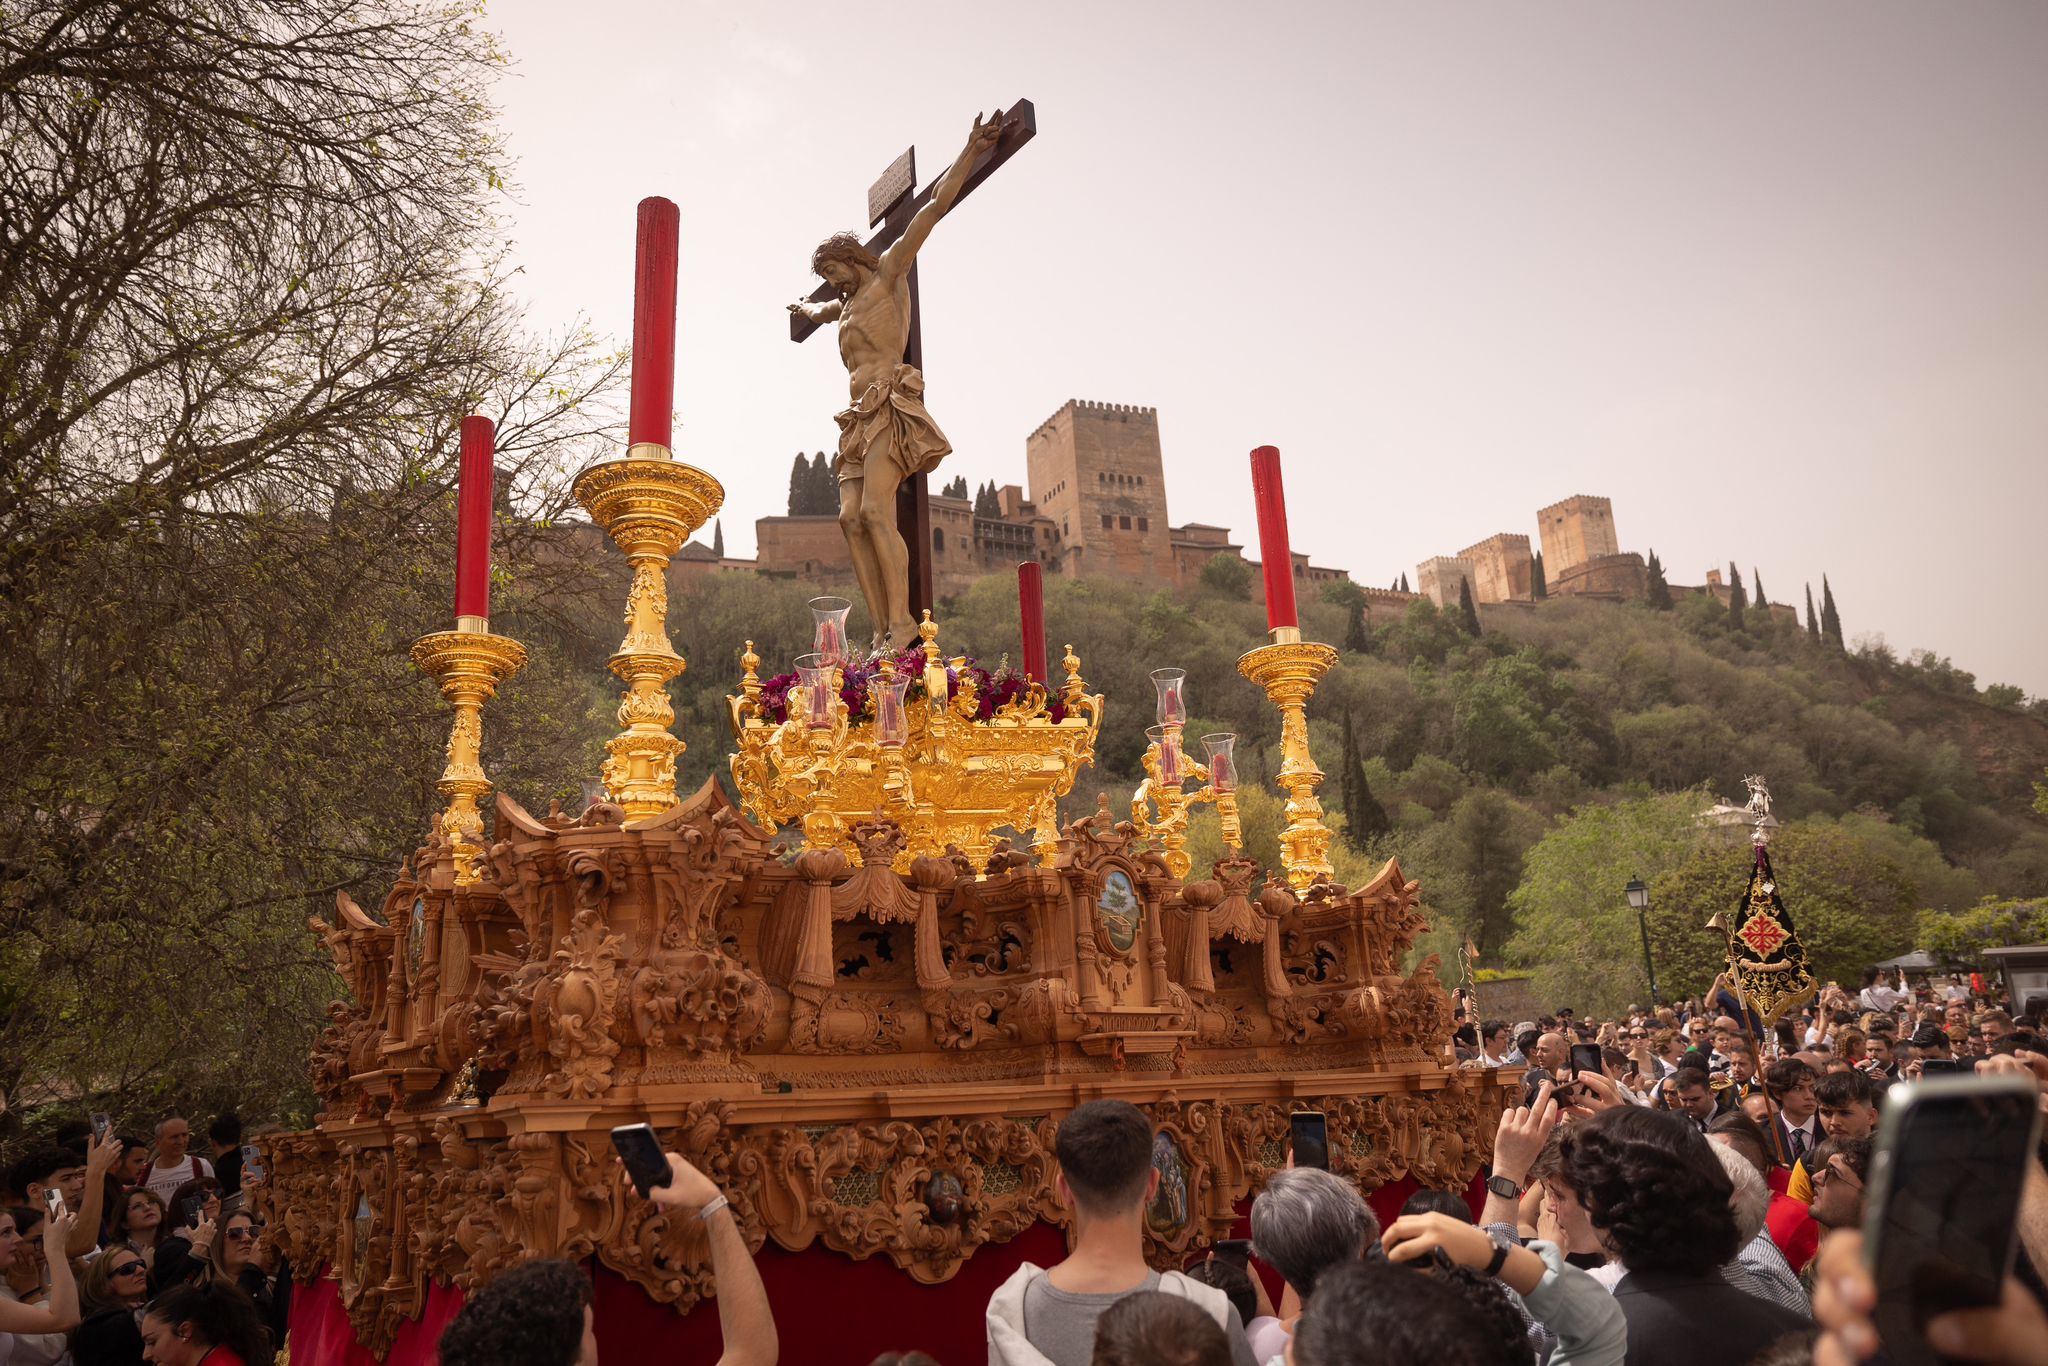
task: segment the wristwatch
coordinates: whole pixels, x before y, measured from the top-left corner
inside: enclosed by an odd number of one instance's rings
[[[1522,1185],[1504,1176],[1496,1175],[1489,1177],[1486,1187],[1489,1192],[1504,1199],[1512,1201],[1519,1200],[1525,1189]]]
[[[1512,1249],[1519,1244],[1506,1233],[1498,1230],[1488,1230],[1488,1236],[1493,1241],[1495,1250],[1483,1273],[1487,1277],[1496,1277],[1504,1265]]]

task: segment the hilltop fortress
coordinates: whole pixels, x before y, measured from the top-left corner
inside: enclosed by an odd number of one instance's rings
[[[1257,570],[1227,527],[1198,523],[1172,524],[1156,408],[1074,399],[1065,403],[1025,438],[1028,489],[1012,483],[995,488],[994,508],[937,492],[929,498],[934,585],[941,596],[959,593],[985,574],[1010,572],[1018,561],[1035,558],[1052,574],[1113,576],[1175,589],[1193,584],[1216,555],[1230,556]],[[1476,605],[1531,604],[1546,597],[1626,601],[1644,597],[1650,582],[1644,555],[1621,549],[1610,499],[1579,493],[1537,511],[1538,549],[1524,533],[1500,532],[1451,555],[1435,556],[1416,565],[1414,587],[1362,588],[1368,621],[1395,615],[1418,597],[1455,608],[1465,582]],[[672,563],[679,579],[711,572],[753,572],[809,579],[851,575],[847,548],[833,514],[767,516],[756,520],[757,559],[727,558],[720,544],[690,543]],[[1302,590],[1352,578],[1348,570],[1311,564],[1306,554],[1294,554],[1294,573]],[[1671,590],[1709,592],[1725,601],[1731,592],[1714,570],[1703,588]]]

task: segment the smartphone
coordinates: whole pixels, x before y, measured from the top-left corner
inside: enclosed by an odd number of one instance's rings
[[[1602,1050],[1601,1046],[1595,1043],[1572,1044],[1570,1051],[1570,1065],[1574,1076],[1582,1072],[1604,1075]]]
[[[2039,1137],[2039,1090],[2031,1078],[1943,1076],[1894,1086],[1887,1094],[1867,1186],[1864,1234],[1866,1262],[1876,1284],[1877,1304],[1873,1317],[1888,1360],[1900,1366],[1937,1366],[1945,1360],[1927,1345],[1922,1332],[1929,1319],[1952,1310],[1998,1305],[2015,1254],[2018,1205]]]
[[[1215,1242],[1214,1251],[1218,1260],[1228,1262],[1243,1270],[1249,1270],[1248,1262],[1251,1246],[1250,1239],[1222,1239]]]
[[[650,1125],[642,1123],[615,1127],[611,1132],[612,1142],[639,1194],[644,1198],[655,1188],[670,1185],[672,1175],[667,1159]]]
[[[243,1179],[263,1180],[266,1174],[262,1164],[260,1148],[253,1144],[245,1144],[241,1146],[242,1164]]]
[[[91,1127],[95,1142],[103,1141],[111,1126],[110,1115],[105,1112],[95,1112],[90,1119]]]
[[[1328,1170],[1329,1162],[1326,1117],[1321,1111],[1298,1111],[1290,1114],[1293,1166]]]
[[[206,1201],[204,1196],[188,1196],[181,1202],[181,1215],[185,1227],[196,1227],[201,1222]]]
[[[51,1186],[45,1190],[45,1200],[47,1217],[54,1219],[64,1215],[67,1207],[61,1191]]]

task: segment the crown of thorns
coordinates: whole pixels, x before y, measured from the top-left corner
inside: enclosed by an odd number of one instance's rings
[[[879,257],[864,246],[855,234],[849,232],[834,233],[813,251],[811,265],[814,273],[822,275],[822,268],[826,263],[836,260],[873,270],[879,269]]]

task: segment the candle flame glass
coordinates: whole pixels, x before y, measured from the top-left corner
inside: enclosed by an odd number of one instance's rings
[[[1147,729],[1147,735],[1159,749],[1160,781],[1166,785],[1177,789],[1184,780],[1181,759],[1180,737],[1177,729],[1165,726],[1154,726]]]
[[[813,653],[799,656],[796,661],[796,669],[807,699],[804,713],[808,726],[813,730],[828,728],[832,725],[832,704],[837,666],[826,664],[823,654]]]
[[[1181,669],[1160,669],[1152,672],[1150,676],[1157,691],[1157,720],[1161,726],[1178,726],[1184,724],[1187,716],[1184,697],[1186,671]]]
[[[1202,740],[1207,752],[1211,783],[1214,793],[1219,796],[1235,792],[1237,784],[1233,753],[1236,736],[1232,733],[1203,735]]]
[[[879,744],[886,746],[901,746],[907,741],[909,728],[904,701],[911,677],[886,670],[873,678],[869,685],[876,709],[876,738]]]
[[[846,663],[846,621],[852,605],[848,599],[831,596],[822,596],[809,601],[809,605],[814,618],[814,650],[828,666],[836,667]]]

